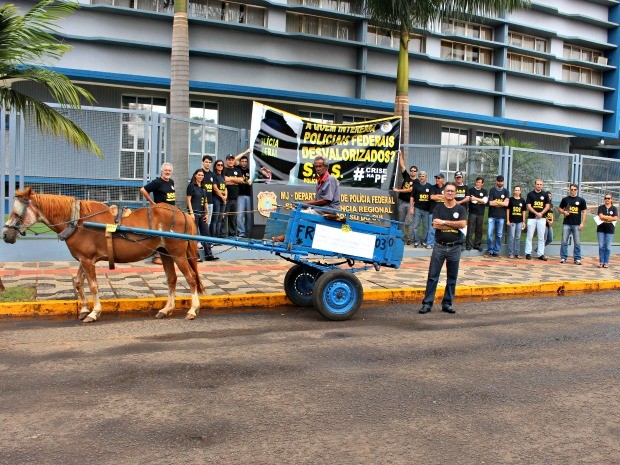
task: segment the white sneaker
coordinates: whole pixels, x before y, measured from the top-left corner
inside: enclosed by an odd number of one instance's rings
[[[200,251],[201,250],[203,249],[203,245],[199,243],[197,247]]]
[[[566,261],[566,259],[562,258],[560,261],[561,264],[564,264]]]

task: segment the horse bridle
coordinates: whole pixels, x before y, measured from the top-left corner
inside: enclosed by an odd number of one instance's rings
[[[24,199],[20,197],[16,197],[13,199],[19,201],[22,205],[22,209],[18,216],[17,220],[14,225],[5,225],[5,228],[10,229],[15,229],[20,235],[25,236],[26,232],[22,232],[20,229],[20,225],[26,215],[27,209],[30,203],[30,199]]]

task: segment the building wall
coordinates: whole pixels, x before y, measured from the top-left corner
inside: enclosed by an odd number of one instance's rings
[[[523,128],[532,132],[557,133],[560,141],[567,135],[575,138],[612,139],[618,136],[617,100],[618,79],[614,51],[617,44],[608,42],[619,24],[609,21],[614,2],[567,0],[547,0],[533,3],[531,9],[512,13],[505,19],[479,20],[491,24],[495,32],[494,42],[442,33],[440,25],[427,32],[425,51],[410,54],[410,105],[415,124],[426,118],[454,120],[468,127],[500,128],[500,133]],[[285,1],[251,2],[266,7],[266,27],[262,27],[189,17],[191,96],[220,103],[220,123],[247,129],[252,98],[282,108],[327,108],[337,115],[357,113],[379,116],[393,112],[397,56],[396,49],[369,45],[364,42],[367,24],[363,18],[324,9],[289,5]],[[118,106],[123,92],[132,87],[154,95],[164,95],[169,85],[172,16],[168,14],[89,4],[83,0],[83,8],[63,21],[59,36],[75,48],[54,65],[72,78],[83,82],[95,94],[100,105]],[[563,43],[571,43],[602,51],[612,58],[607,65],[594,65],[577,61],[571,64],[593,67],[606,75],[606,86],[562,82]],[[355,22],[356,33],[352,41],[287,32],[287,11]],[[487,46],[494,49],[494,65],[442,59],[441,40],[453,40],[474,46]],[[548,76],[541,77],[507,69],[506,52],[528,55],[547,60]],[[508,30],[548,38],[550,49],[543,54],[505,44]],[[412,142],[419,143],[430,136],[413,131]],[[33,2],[21,0],[15,3],[24,9],[32,6]],[[427,143],[440,143],[438,138]]]

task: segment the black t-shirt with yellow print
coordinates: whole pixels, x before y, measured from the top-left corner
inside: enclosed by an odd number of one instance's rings
[[[526,210],[526,206],[525,199],[521,198],[510,197],[508,207],[509,213],[510,223],[523,223],[523,217],[522,213]]]
[[[152,199],[155,203],[167,203],[175,206],[176,196],[173,179],[166,181],[164,181],[160,176],[144,186],[144,189],[151,195]]]
[[[547,193],[543,191],[539,192],[533,191],[529,192],[526,199],[526,205],[531,205],[534,210],[539,213],[542,212],[546,205],[550,203]],[[528,219],[532,219],[536,218],[534,214],[528,210]]]
[[[456,204],[453,208],[448,208],[444,203],[440,202],[436,204],[433,210],[433,219],[437,218],[442,220],[451,221],[467,220],[467,213],[465,209],[462,205]],[[447,229],[443,230],[439,229],[435,229],[435,238],[436,242],[447,243],[462,242],[464,238],[463,234],[459,229],[453,228],[455,229]]]
[[[421,210],[426,211],[430,211],[430,196],[432,185],[429,183],[419,183],[414,185],[412,194],[414,199],[414,207]]]

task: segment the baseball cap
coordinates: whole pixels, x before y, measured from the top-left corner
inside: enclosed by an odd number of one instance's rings
[[[234,159],[236,157],[232,154],[228,154],[226,157],[226,159],[232,159],[230,158]]]
[[[445,176],[441,173],[437,174],[433,177],[435,178],[438,178],[445,179]]]
[[[496,179],[498,181],[504,181],[504,176],[502,175],[498,175]]]
[[[463,175],[462,171],[457,171],[454,176],[455,178],[458,177],[463,177]]]

